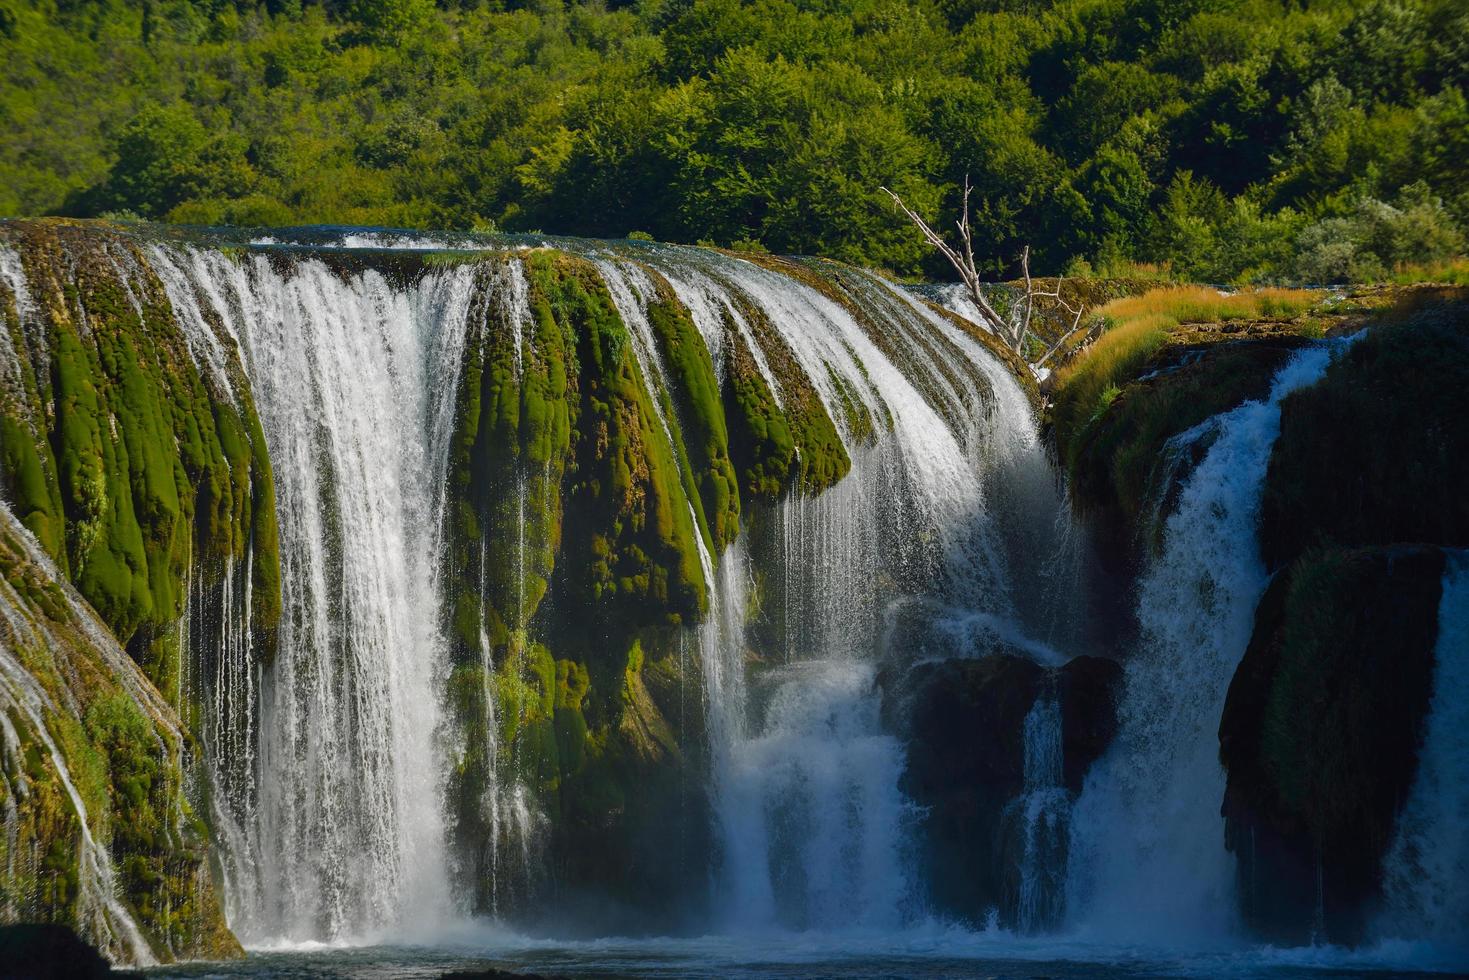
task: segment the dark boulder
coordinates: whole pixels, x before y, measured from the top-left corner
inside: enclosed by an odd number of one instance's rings
[[[1074,794],[1080,793],[1086,773],[1112,742],[1118,727],[1117,704],[1122,678],[1122,666],[1116,661],[1098,657],[1081,656],[1069,661],[1059,672],[1058,683],[1062,725],[1063,774],[1066,788]]]
[[[1321,382],[1290,395],[1282,404],[1281,431],[1270,460],[1261,514],[1261,549],[1270,569],[1281,567],[1312,545],[1366,546],[1418,541],[1457,547],[1469,546],[1469,389],[1469,302],[1430,301],[1421,308],[1398,315],[1400,321],[1375,326],[1330,367]]]
[[[1321,928],[1331,942],[1356,943],[1381,889],[1381,861],[1391,842],[1395,820],[1412,784],[1430,695],[1444,554],[1434,547],[1398,546],[1383,549],[1311,551],[1277,574],[1258,607],[1252,639],[1231,683],[1220,724],[1220,760],[1228,774],[1223,809],[1227,847],[1236,855],[1242,913],[1251,927],[1272,941],[1300,943]]]
[[[1022,657],[1002,654],[976,659],[952,659],[920,663],[902,674],[890,671],[882,675],[885,719],[904,739],[908,761],[901,786],[921,809],[919,862],[934,910],[973,923],[982,923],[990,910],[999,909],[1003,919],[1013,899],[1017,846],[1012,806],[1025,790],[1025,720],[1038,698],[1049,693],[1058,698],[1061,715],[1064,783],[1073,793],[1079,789],[1086,770],[1105,748],[1116,726],[1115,707],[1120,664],[1099,658],[1079,657],[1058,670],[1050,670]]]
[[[23,923],[0,926],[0,980],[89,980],[114,976],[107,961],[68,926],[56,924]]]

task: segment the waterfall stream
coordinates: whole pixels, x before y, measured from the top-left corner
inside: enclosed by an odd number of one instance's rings
[[[1386,858],[1384,872],[1387,907],[1378,929],[1384,936],[1429,942],[1448,947],[1446,952],[1462,958],[1469,950],[1469,778],[1463,762],[1469,755],[1469,554],[1450,553],[1444,576],[1438,626],[1432,696],[1418,772],[1399,821],[1394,843]]]
[[[246,666],[215,682],[216,737],[210,748],[229,806],[227,839],[248,850],[232,855],[231,922],[247,941],[368,935],[447,904],[440,766],[433,741],[438,726],[443,647],[436,590],[444,469],[467,318],[471,315],[472,271],[460,268],[431,275],[404,291],[373,271],[345,280],[319,262],[303,261],[282,272],[261,255],[237,264],[216,253],[190,250],[159,266],[173,303],[200,349],[213,350],[206,323],[219,321],[238,344],[272,455],[277,485],[285,608],[276,660],[262,677]],[[248,590],[249,575],[226,576],[226,596],[236,579]],[[237,611],[244,623],[247,595]]]
[[[198,603],[189,627],[215,638],[222,653],[214,676],[200,679],[212,706],[208,734],[231,922],[246,940],[370,937],[448,904],[441,695],[445,671],[438,561],[445,459],[465,338],[478,317],[473,267],[446,265],[402,286],[371,270],[341,274],[307,253],[276,258],[264,251],[238,260],[204,248],[158,244],[148,251],[196,360],[227,391],[235,349],[260,415],[276,473],[285,609],[276,661],[264,670],[249,653],[249,568],[226,569],[219,610]],[[944,609],[963,608],[1006,622],[1016,614],[1000,510],[1016,502],[999,484],[1013,472],[1048,473],[1023,392],[983,345],[923,304],[862,273],[840,279],[874,321],[866,325],[822,291],[751,263],[696,250],[656,248],[623,255],[590,243],[559,243],[592,258],[628,331],[665,440],[675,442],[662,395],[669,382],[647,314],[659,276],[687,310],[723,377],[726,329],[740,336],[778,403],[782,385],[748,317],[758,315],[775,331],[835,424],[853,466],[848,478],[816,498],[790,496],[767,515],[783,610],[777,662],[746,673],[747,613],[755,557],[743,542],[720,555],[697,533],[711,613],[695,630],[708,700],[725,921],[733,925],[895,927],[911,920],[918,905],[902,858],[911,813],[897,786],[904,762],[898,743],[881,729],[874,678],[886,611],[906,598],[941,591]],[[527,841],[536,822],[528,795],[495,771],[486,790],[491,864]],[[529,342],[525,278],[512,258],[486,290],[513,328],[516,377]],[[330,248],[430,247],[436,243],[366,234],[329,241]],[[1059,499],[1048,485],[1049,501],[1027,532],[1053,550]],[[509,559],[524,580],[524,527],[514,556],[484,555],[482,564]],[[499,708],[486,688],[484,732],[493,740]]]
[[[1064,910],[1064,883],[1066,868],[1066,841],[1071,802],[1063,783],[1062,724],[1060,706],[1053,691],[1045,691],[1037,699],[1024,721],[1024,793],[1015,803],[1021,814],[1022,850],[1016,920],[1018,931],[1032,933],[1055,926]]]
[[[514,919],[537,885],[565,871],[552,839],[576,771],[568,760],[622,727],[638,730],[619,780],[648,760],[698,776],[687,818],[700,821],[711,845],[699,926],[742,937],[919,935],[951,928],[922,869],[924,814],[887,680],[967,657],[1015,666],[1023,681],[993,697],[1014,712],[996,785],[1009,787],[973,804],[993,847],[990,929],[964,935],[1017,945],[1060,934],[1109,944],[1216,949],[1236,936],[1233,858],[1224,850],[1218,720],[1268,578],[1256,537],[1267,466],[1281,426],[1281,400],[1321,378],[1344,343],[1303,346],[1276,373],[1268,393],[1176,435],[1166,449],[1194,461],[1137,587],[1140,629],[1126,663],[1117,737],[1085,775],[1072,764],[1071,659],[1088,649],[1082,594],[1086,546],[1035,422],[1034,403],[1008,366],[969,328],[876,274],[827,264],[608,242],[445,241],[372,232],[313,232],[307,241],[258,240],[230,250],[178,239],[112,256],[122,283],[152,273],[165,293],[193,363],[212,391],[250,400],[273,466],[283,610],[270,656],[255,647],[256,554],[189,567],[176,645],[178,692],[166,705],[89,612],[74,611],[131,693],[180,743],[168,746],[181,762],[187,727],[197,737],[227,925],[247,946],[432,941],[443,923]],[[459,532],[455,498],[464,380],[497,369],[521,397],[550,357],[588,359],[534,255],[545,246],[576,259],[574,275],[636,400],[578,364],[563,368],[571,411],[638,414],[634,447],[672,462],[676,479],[657,488],[693,536],[678,554],[705,595],[587,641],[607,663],[555,649],[577,583],[560,578],[561,493],[607,494],[577,433],[601,450],[615,438],[592,422],[574,433],[563,472],[521,446],[493,485],[504,534]],[[1452,554],[1444,579],[1433,696],[1419,772],[1387,861],[1380,936],[1469,946],[1469,786],[1463,773],[1469,683],[1469,560]],[[719,538],[696,464],[698,407],[678,386],[688,384],[665,318],[703,345],[723,412],[734,376],[765,387],[779,409],[822,415],[845,475],[815,487],[784,473],[780,490],[735,502],[738,536]],[[0,646],[0,731],[8,751],[19,720],[38,733],[80,822],[78,922],[122,960],[149,961],[149,943],[118,896],[106,840],[93,839],[81,793],[47,722],[56,698]],[[0,246],[0,283],[29,333],[0,330],[0,370],[20,361],[16,340],[41,349],[25,267],[9,246]],[[581,786],[595,807],[630,811],[637,803],[622,787]],[[659,642],[681,659],[677,669],[642,659]],[[405,250],[454,249],[433,261],[407,261]],[[578,699],[599,683],[608,700],[583,710]],[[474,619],[457,620],[457,599],[479,600]],[[516,440],[543,421],[511,415]],[[588,552],[600,560],[619,545],[599,536]],[[16,637],[34,629],[0,604]]]
[[[1268,460],[1280,428],[1280,403],[1288,394],[1319,379],[1330,363],[1334,347],[1323,345],[1298,351],[1280,370],[1265,401],[1249,401],[1174,438],[1181,445],[1203,442],[1208,451],[1187,479],[1175,512],[1167,520],[1162,552],[1146,572],[1139,587],[1138,610],[1142,633],[1137,654],[1128,663],[1118,739],[1089,774],[1073,815],[1068,900],[1071,918],[1110,936],[1159,942],[1215,943],[1231,934],[1233,865],[1224,847],[1220,809],[1225,776],[1218,762],[1217,726],[1231,677],[1249,642],[1255,607],[1268,581],[1255,534]]]

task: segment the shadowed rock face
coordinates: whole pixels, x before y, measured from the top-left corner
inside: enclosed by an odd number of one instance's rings
[[[1080,656],[1054,671],[1019,656],[999,654],[979,659],[952,659],[915,665],[902,679],[884,674],[884,714],[905,738],[908,764],[901,785],[916,805],[923,808],[919,838],[920,859],[935,909],[971,922],[981,923],[991,909],[998,909],[1003,922],[1012,918],[1018,848],[1014,804],[1025,790],[1025,720],[1041,696],[1054,696],[1060,704],[1063,787],[1071,795],[1078,793],[1087,769],[1105,750],[1116,731],[1116,697],[1122,669],[1116,661]]]
[[[1423,722],[1429,704],[1444,556],[1436,547],[1398,546],[1386,548],[1308,552],[1278,574],[1258,607],[1253,638],[1231,684],[1220,726],[1220,758],[1229,775],[1223,807],[1227,846],[1237,855],[1241,909],[1252,928],[1275,941],[1305,942],[1324,929],[1325,940],[1350,943],[1360,941],[1370,909],[1380,894],[1382,860],[1416,772]]]
[[[1438,548],[1469,544],[1469,507],[1462,489],[1469,480],[1469,312],[1463,304],[1430,294],[1373,328],[1333,362],[1320,382],[1291,395],[1282,403],[1281,430],[1270,460],[1261,512],[1260,546],[1268,568],[1280,569],[1258,608],[1251,643],[1232,683],[1220,726],[1220,757],[1229,774],[1224,809],[1227,845],[1237,856],[1242,910],[1250,926],[1274,941],[1359,942],[1381,894],[1382,865],[1400,811],[1413,783],[1431,688],[1444,553]]]
[[[83,941],[69,928],[62,925],[25,923],[12,925],[0,925],[0,976],[12,980],[101,980],[115,975],[104,958],[92,947]]]
[[[1331,366],[1321,383],[1292,395],[1282,405],[1281,432],[1271,458],[1261,516],[1261,548],[1269,568],[1278,568],[1314,544],[1333,543],[1348,546],[1386,545],[1401,542],[1423,542],[1455,547],[1469,546],[1469,440],[1469,303],[1424,301],[1428,306],[1404,315],[1403,321],[1374,328]]]

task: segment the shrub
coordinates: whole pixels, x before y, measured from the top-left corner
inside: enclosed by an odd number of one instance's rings
[[[1401,265],[1443,263],[1461,253],[1465,238],[1439,199],[1430,196],[1423,184],[1414,184],[1403,191],[1396,206],[1369,197],[1362,200],[1352,215],[1324,219],[1304,229],[1297,241],[1297,274],[1308,282],[1374,281],[1387,278],[1388,270]]]

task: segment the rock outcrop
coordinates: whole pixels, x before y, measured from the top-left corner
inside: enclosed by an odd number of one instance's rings
[[[1363,938],[1367,917],[1380,893],[1382,860],[1391,842],[1397,815],[1413,782],[1431,688],[1444,555],[1438,548],[1394,545],[1386,548],[1310,551],[1276,575],[1259,606],[1251,643],[1232,681],[1220,725],[1220,759],[1229,776],[1222,811],[1226,819],[1226,844],[1236,856],[1243,914],[1254,930],[1278,942],[1303,943],[1317,937],[1350,944]]]
[[[908,756],[902,787],[922,812],[919,824],[919,862],[934,910],[972,924],[982,924],[993,910],[1006,925],[1015,922],[1016,827],[1011,810],[1025,788],[1025,721],[1039,697],[1054,697],[1060,705],[1063,790],[1074,797],[1089,767],[1105,750],[1116,731],[1116,703],[1122,668],[1115,661],[1079,656],[1057,670],[1047,669],[1022,656],[998,654],[977,659],[952,659],[920,663],[903,674],[890,671],[883,675],[885,718],[902,736]]]

